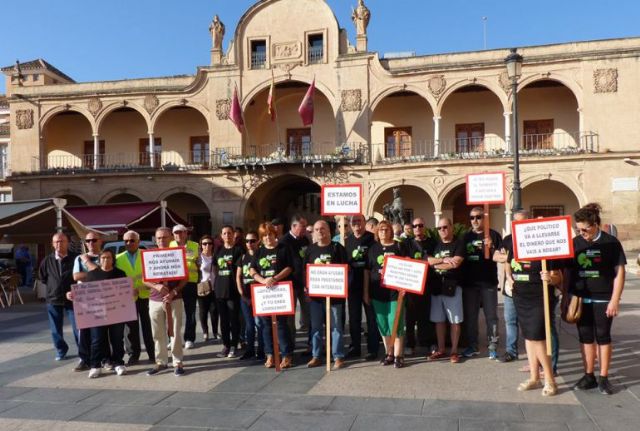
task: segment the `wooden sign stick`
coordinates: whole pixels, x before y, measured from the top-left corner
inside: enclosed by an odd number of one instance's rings
[[[489,204],[485,202],[484,207],[484,215],[483,219],[484,225],[484,258],[489,261],[490,258],[490,249],[489,245],[490,233]]]
[[[394,350],[396,336],[399,324],[400,317],[402,312],[403,301],[405,296],[405,291],[401,290],[398,294],[396,313],[395,314],[393,327],[391,335],[391,340],[390,342],[392,350]]]
[[[275,366],[276,372],[282,371],[280,365],[281,361],[279,349],[278,330],[277,324],[278,326],[277,318],[276,314],[271,316],[272,326],[273,353],[275,360]]]
[[[550,356],[552,355],[551,330],[550,318],[550,314],[549,287],[547,281],[543,281],[543,290],[544,308],[545,330],[545,334],[547,355]],[[545,258],[541,262],[543,272],[547,272],[547,262]]]
[[[331,310],[330,297],[325,297],[326,303],[326,320],[325,324],[326,328],[326,344],[325,348],[326,352],[326,371],[329,372],[331,371],[331,327],[330,322]]]

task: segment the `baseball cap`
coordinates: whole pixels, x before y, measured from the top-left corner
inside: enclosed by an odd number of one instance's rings
[[[181,224],[176,224],[172,229],[172,233],[177,233],[175,232],[183,231],[188,232],[188,231],[187,227]]]

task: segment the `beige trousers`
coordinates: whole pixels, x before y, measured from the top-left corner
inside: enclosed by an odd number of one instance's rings
[[[149,311],[152,329],[152,333],[155,345],[156,364],[167,365],[168,361],[168,353],[167,344],[168,340],[167,329],[167,321],[162,302],[149,300]],[[171,306],[173,322],[173,330],[174,336],[171,340],[171,348],[173,363],[174,366],[182,363],[183,359],[182,333],[183,307],[183,299],[176,299],[171,302]]]

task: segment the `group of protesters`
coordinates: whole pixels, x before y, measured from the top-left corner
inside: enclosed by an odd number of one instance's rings
[[[581,299],[581,315],[577,322],[585,374],[573,387],[577,390],[599,389],[604,395],[614,392],[607,376],[611,359],[611,324],[618,311],[625,278],[625,256],[619,241],[601,229],[600,206],[590,203],[573,214],[576,234],[573,240],[575,258],[551,261],[545,270],[538,261],[516,261],[511,236],[504,237],[492,229],[485,233],[484,208],[472,208],[469,215],[470,227],[456,236],[451,219],[439,218],[434,235],[420,216],[404,227],[355,214],[337,226],[340,233],[332,237],[329,223],[321,219],[309,226],[302,215],[293,215],[287,232],[281,219],[261,223],[256,230],[244,231],[225,225],[217,236],[205,235],[197,242],[190,240],[187,226],[158,227],[154,236],[157,248],[184,247],[186,255],[188,278],[176,281],[144,282],[139,234],[131,230],[122,235],[126,250],[117,255],[103,248],[101,235],[91,231],[84,237],[85,254],[71,254],[67,234],[57,232],[52,239],[53,252],[41,264],[38,277],[47,287],[47,308],[57,361],[65,358],[69,348],[62,335],[64,313],[71,322],[80,359],[74,371],[89,370],[89,378],[98,378],[105,369],[123,375],[140,361],[142,341],[152,367],[146,372],[150,377],[168,368],[170,351],[175,376],[184,375],[183,350],[195,349],[197,319],[201,325],[203,342],[221,339],[222,349],[217,356],[247,361],[263,361],[266,368],[292,368],[296,343],[296,321],[295,316],[278,316],[274,325],[270,317],[254,317],[251,284],[270,286],[291,281],[295,307],[300,318],[297,330],[304,334],[303,355],[308,367],[322,366],[323,326],[330,321],[330,343],[334,369],[344,368],[348,359],[362,359],[362,334],[366,334],[366,361],[380,360],[381,366],[405,367],[405,356],[414,356],[419,345],[427,348],[426,361],[449,361],[456,364],[485,350],[479,338],[479,312],[482,308],[486,325],[486,354],[491,361],[510,362],[518,359],[518,340],[520,332],[525,341],[529,378],[517,387],[521,391],[542,388],[543,397],[557,394],[558,337],[553,320],[560,295],[565,303],[572,295]],[[130,322],[77,330],[73,310],[72,284],[124,277],[131,278],[138,319]],[[394,326],[399,304],[398,291],[384,286],[382,275],[385,257],[393,255],[429,262],[424,294],[407,293],[399,311],[399,325]],[[348,298],[330,300],[330,317],[325,316],[325,299],[309,297],[306,282],[306,264],[348,264]],[[502,287],[506,339],[503,356],[499,356],[498,293]],[[545,306],[548,302],[550,308],[553,348],[551,357],[546,353]],[[525,210],[514,213],[515,221],[530,218]],[[543,281],[552,287],[547,302],[543,296]],[[344,335],[347,320],[350,338],[347,348]],[[599,377],[594,377],[596,359],[599,365]],[[279,352],[274,352],[274,338],[278,340]],[[447,329],[450,336],[450,349],[447,353]],[[379,354],[381,340],[385,352]]]

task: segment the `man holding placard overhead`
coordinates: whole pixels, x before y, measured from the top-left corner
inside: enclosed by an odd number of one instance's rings
[[[470,213],[471,230],[465,234],[463,239],[466,249],[466,257],[463,269],[464,276],[463,287],[464,322],[467,341],[467,347],[463,354],[466,358],[479,355],[478,328],[478,320],[480,307],[482,307],[486,323],[486,333],[488,344],[488,355],[490,359],[498,361],[498,354],[497,349],[499,340],[497,306],[498,299],[497,290],[498,283],[497,266],[495,259],[499,259],[502,239],[499,233],[490,229],[488,237],[485,236],[483,220],[485,216],[482,207],[474,207]],[[489,259],[485,258],[485,245],[489,248]]]
[[[347,264],[346,250],[341,244],[331,241],[329,225],[325,220],[319,220],[314,225],[314,235],[317,242],[309,246],[305,252],[304,263],[309,264]],[[334,369],[344,368],[344,357],[343,330],[344,324],[343,320],[345,299],[332,299],[330,308],[331,316],[331,348],[334,360]],[[326,319],[324,298],[312,298],[310,303],[311,319],[312,358],[306,365],[311,368],[321,365],[320,357],[323,343],[322,334],[323,325]]]

